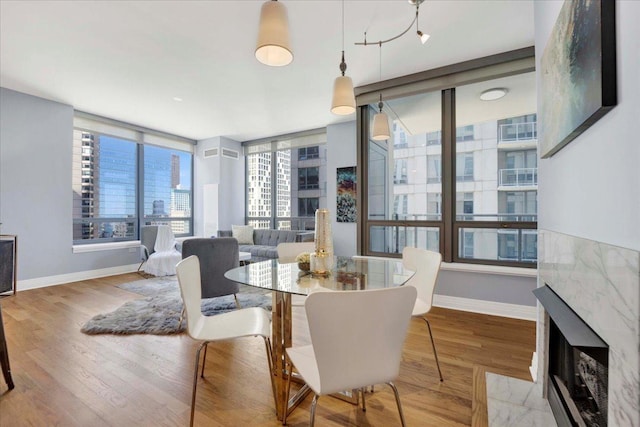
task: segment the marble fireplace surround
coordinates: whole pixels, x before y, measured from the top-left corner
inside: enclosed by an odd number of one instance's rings
[[[549,285],[609,346],[608,426],[640,426],[640,252],[603,243],[546,230],[539,230],[538,239],[538,286]],[[537,352],[538,360],[537,383],[546,391],[547,350],[549,322],[544,310],[539,304],[537,331]]]

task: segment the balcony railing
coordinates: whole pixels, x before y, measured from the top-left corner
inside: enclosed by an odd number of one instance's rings
[[[498,142],[513,142],[533,140],[537,139],[537,122],[525,122],[527,123],[505,124],[499,125]]]
[[[518,187],[537,186],[537,168],[514,168],[512,169],[500,169],[499,174],[499,186]]]

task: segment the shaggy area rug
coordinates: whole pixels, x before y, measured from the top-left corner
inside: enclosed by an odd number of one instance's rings
[[[179,320],[183,305],[176,276],[167,276],[136,281],[119,285],[119,288],[145,296],[145,298],[129,301],[114,311],[109,313],[96,315],[80,329],[84,334],[147,334],[164,335],[180,333],[186,330],[186,319],[179,326]],[[272,298],[270,294],[261,289],[240,285],[240,291],[237,295],[241,307],[263,307],[270,311]],[[202,313],[208,316],[224,313],[237,309],[233,295],[202,300]]]

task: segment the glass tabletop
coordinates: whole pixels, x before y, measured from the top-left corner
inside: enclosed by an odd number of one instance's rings
[[[300,270],[297,263],[281,263],[277,260],[258,262],[232,269],[225,273],[225,277],[233,281],[247,285],[280,292],[302,295],[307,295],[315,291],[328,290],[334,291],[376,289],[401,286],[415,273],[404,268],[401,260],[393,259],[372,259],[344,257],[334,257],[334,267],[328,275],[316,275]]]

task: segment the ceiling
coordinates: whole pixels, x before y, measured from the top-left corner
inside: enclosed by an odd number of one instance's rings
[[[262,0],[226,1],[12,1],[0,0],[0,86],[71,105],[76,109],[194,139],[222,136],[241,141],[322,127],[333,123],[354,120],[355,116],[336,116],[329,112],[333,79],[338,76],[342,38],[341,1],[280,0],[287,6],[294,61],[286,67],[267,67],[254,58],[258,22]],[[432,36],[423,46],[415,34],[415,28],[399,39],[382,46],[355,46],[354,42],[361,42],[366,29],[368,42],[390,38],[404,30],[414,17],[415,7],[403,0],[381,1],[347,0],[345,4],[345,55],[349,74],[357,87],[383,80],[489,55],[530,46],[534,43],[533,0],[426,0],[420,7],[420,29]]]

